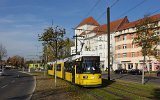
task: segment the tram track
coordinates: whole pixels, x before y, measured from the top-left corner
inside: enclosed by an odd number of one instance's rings
[[[84,91],[89,95],[94,97],[94,99],[99,100],[105,100],[104,97],[100,96],[93,92],[95,88],[86,88],[83,87],[81,88],[83,92]]]
[[[128,98],[128,97],[114,92],[109,90],[103,89],[98,89],[104,91],[111,94],[121,98],[124,100],[129,100],[131,98]]]
[[[94,93],[90,92],[88,92],[89,94],[90,95],[97,99],[98,100],[106,100],[104,98]]]
[[[120,98],[124,100],[128,100],[134,98],[135,96],[135,98],[150,99],[154,99],[154,97],[151,97],[153,96],[147,93],[143,93],[144,90],[148,91],[147,90],[149,89],[145,89],[143,90],[139,88],[135,88],[134,86],[131,86],[122,82],[123,83],[119,82],[121,83],[110,83],[113,85],[107,85],[100,88],[96,88],[96,90],[100,91],[104,91],[101,93],[105,92],[103,93],[107,92],[105,93],[110,94]],[[96,95],[97,96],[93,96],[99,99],[102,99],[103,97],[103,95],[98,95],[95,93],[94,94],[90,92],[86,92],[89,93],[92,95]],[[88,90],[89,91],[92,89]],[[108,84],[110,84],[109,82]],[[93,89],[92,91],[94,91]],[[101,98],[98,98],[99,97]]]
[[[111,88],[116,89],[120,91],[121,91],[132,94],[138,96],[143,97],[141,98],[153,99],[153,97],[149,97],[142,94],[135,93],[128,90],[122,89],[116,87],[110,86],[109,86],[105,89],[102,90],[106,90],[107,88]]]

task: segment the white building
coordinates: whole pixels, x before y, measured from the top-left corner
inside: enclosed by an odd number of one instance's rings
[[[108,66],[108,55],[107,36],[107,26],[106,24],[102,25],[100,25],[93,17],[89,17],[85,19],[75,28],[75,36],[80,36],[78,37],[77,38],[77,52],[81,54],[85,54],[87,53],[89,55],[93,54],[99,56],[100,56],[101,66],[104,66],[104,71]],[[111,65],[114,70],[115,68],[112,63],[115,63],[114,59],[115,59],[114,55],[115,51],[115,31],[122,25],[126,23],[128,23],[128,21],[127,17],[123,17],[125,18],[119,19],[110,23],[110,29],[111,33],[110,38],[110,47],[111,55],[110,53],[111,60],[110,65]],[[74,47],[71,47],[71,54],[75,54],[76,49],[75,45]],[[75,39],[75,43],[76,45],[76,41]]]

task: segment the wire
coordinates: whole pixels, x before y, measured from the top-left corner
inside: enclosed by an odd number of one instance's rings
[[[97,19],[98,22],[107,12],[106,9],[105,11],[101,13],[101,14]],[[113,8],[119,1],[120,0],[116,0],[110,7],[111,8]]]
[[[102,13],[101,14],[97,19],[98,22],[104,15],[105,15],[107,11],[106,10]]]
[[[102,0],[97,0],[97,1],[94,5],[88,12],[86,15],[87,16],[91,13],[100,2]]]
[[[118,4],[119,0],[117,0],[109,7],[111,8],[115,6],[116,4],[117,2]]]
[[[133,10],[142,4],[146,1],[148,0],[142,0],[144,1],[140,2],[136,5],[125,12],[120,15],[119,18]]]
[[[160,11],[160,9],[157,9],[157,10],[151,13],[150,15],[154,14]]]

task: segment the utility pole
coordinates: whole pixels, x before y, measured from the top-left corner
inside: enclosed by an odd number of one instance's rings
[[[76,56],[77,54],[77,33],[75,37],[76,37]]]
[[[145,53],[143,61],[142,74],[142,84],[144,84],[144,73],[145,63],[145,59],[146,55]]]
[[[146,65],[145,63],[146,61],[146,32],[144,36],[145,38],[144,42],[143,40],[143,45],[144,55],[142,56],[144,56],[143,60],[142,73],[142,84],[146,83],[144,81],[144,69]]]
[[[48,48],[47,44],[44,44],[46,48],[46,52],[45,56],[44,60],[45,58],[44,67],[44,78],[45,76],[45,72],[47,67],[48,57]]]
[[[73,38],[76,38],[76,45],[75,43],[76,49],[76,56],[77,54],[77,37],[85,37],[83,36],[78,36],[77,33],[74,37],[73,35]]]
[[[76,51],[75,52],[77,56],[77,36],[78,38],[77,33],[74,37],[73,35],[73,38],[76,38],[76,44],[75,42]]]
[[[107,31],[108,35],[107,33],[108,40],[107,44],[108,42],[108,80],[110,80],[110,8],[108,6],[107,11],[107,25],[108,33]]]
[[[56,86],[56,76],[57,64],[57,57],[58,59],[57,55],[58,57],[57,48],[57,32],[56,34],[56,62],[54,66],[55,69],[54,73],[55,71],[55,88]]]

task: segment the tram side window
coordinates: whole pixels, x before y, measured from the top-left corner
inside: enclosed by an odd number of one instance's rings
[[[52,65],[47,65],[48,70],[52,70]]]
[[[76,72],[78,74],[82,73],[82,71],[81,62],[76,62],[76,67],[77,65]]]
[[[68,72],[72,72],[72,63],[70,62],[65,62],[65,71]]]
[[[65,72],[68,72],[68,67],[69,63],[67,62],[64,63]]]
[[[61,71],[61,64],[57,64],[57,71]]]

